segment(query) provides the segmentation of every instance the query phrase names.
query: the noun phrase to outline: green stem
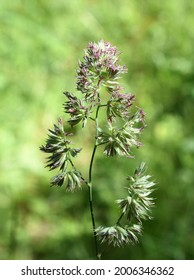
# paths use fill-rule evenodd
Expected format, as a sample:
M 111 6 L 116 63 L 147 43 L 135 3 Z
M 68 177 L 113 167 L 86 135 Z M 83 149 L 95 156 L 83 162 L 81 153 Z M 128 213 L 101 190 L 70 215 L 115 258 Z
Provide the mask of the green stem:
M 98 244 L 96 232 L 95 220 L 93 206 L 92 188 L 92 170 L 94 158 L 97 147 L 95 144 L 93 151 L 90 164 L 89 173 L 89 180 L 88 184 L 89 192 L 89 198 L 90 210 L 92 223 L 93 231 L 94 240 L 95 244 L 96 256 L 97 259 L 100 259 L 100 256 Z
M 122 213 L 118 219 L 116 223 L 116 225 L 119 225 L 120 222 L 125 213 L 123 211 Z
M 98 144 L 97 142 L 98 132 L 98 114 L 100 106 L 99 104 L 96 110 L 96 115 L 95 119 L 96 127 L 96 132 L 95 143 L 92 154 L 89 169 L 89 180 L 88 184 L 89 194 L 89 199 L 90 209 L 92 224 L 93 229 L 93 233 L 95 245 L 96 254 L 96 258 L 99 260 L 101 259 L 101 255 L 99 251 L 99 249 L 96 232 L 95 218 L 94 215 L 93 205 L 92 188 L 92 171 L 94 159 Z
M 91 159 L 90 163 L 89 172 L 89 184 L 93 183 L 92 182 L 92 171 L 93 163 L 96 151 L 97 147 L 96 143 L 94 146 L 94 147 Z

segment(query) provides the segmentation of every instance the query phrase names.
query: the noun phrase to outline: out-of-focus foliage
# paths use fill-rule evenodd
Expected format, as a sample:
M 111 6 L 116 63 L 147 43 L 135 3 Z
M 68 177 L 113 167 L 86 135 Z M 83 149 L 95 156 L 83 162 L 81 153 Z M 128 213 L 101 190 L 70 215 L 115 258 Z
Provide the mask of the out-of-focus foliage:
M 126 88 L 136 95 L 137 102 L 147 113 L 147 127 L 141 140 L 145 145 L 134 151 L 137 159 L 107 159 L 100 150 L 96 161 L 94 178 L 95 186 L 94 191 L 96 218 L 99 224 L 111 225 L 117 215 L 118 210 L 114 201 L 123 197 L 123 186 L 127 183 L 122 179 L 133 173 L 134 168 L 142 160 L 146 162 L 157 183 L 156 206 L 153 212 L 154 219 L 145 224 L 143 234 L 138 245 L 117 249 L 111 247 L 104 254 L 104 259 L 194 259 L 194 253 L 194 67 L 194 54 L 193 50 L 194 32 L 194 2 L 181 0 L 147 1 L 125 0 L 117 1 L 89 0 L 77 1 L 60 0 L 56 1 L 36 0 L 0 0 L 0 62 L 1 66 L 0 77 L 0 226 L 0 259 L 92 259 L 94 255 L 91 223 L 88 207 L 88 194 L 85 188 L 74 193 L 68 193 L 62 188 L 49 187 L 49 174 L 44 168 L 45 158 L 39 150 L 47 132 L 59 116 L 64 116 L 62 104 L 65 100 L 62 92 L 67 90 L 75 93 L 75 70 L 77 63 L 89 41 L 98 41 L 102 39 L 109 41 L 123 52 L 121 59 L 129 70 L 123 81 Z M 77 162 L 82 172 L 86 172 L 91 153 L 92 141 L 90 131 L 86 128 L 74 138 L 75 146 L 82 146 L 83 150 Z

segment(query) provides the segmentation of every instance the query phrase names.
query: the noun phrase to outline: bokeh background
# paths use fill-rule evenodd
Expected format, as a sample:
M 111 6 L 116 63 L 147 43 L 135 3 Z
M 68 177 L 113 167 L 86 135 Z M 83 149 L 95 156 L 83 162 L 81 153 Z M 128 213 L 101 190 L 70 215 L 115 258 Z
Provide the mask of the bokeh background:
M 157 183 L 157 189 L 154 194 L 156 198 L 156 206 L 153 210 L 154 220 L 144 223 L 144 233 L 140 240 L 139 244 L 118 249 L 110 247 L 104 254 L 103 259 L 194 259 L 194 53 L 193 49 L 194 39 L 194 1 L 184 0 L 165 0 L 161 1 L 149 0 L 112 0 L 108 1 L 98 0 L 56 0 L 0 0 L 0 182 L 0 259 L 94 259 L 94 252 L 87 188 L 72 194 L 67 192 L 62 188 L 49 188 L 49 181 L 53 174 L 44 169 L 45 157 L 38 149 L 44 142 L 48 130 L 60 115 L 64 117 L 62 105 L 64 101 L 63 91 L 67 90 L 75 92 L 75 81 L 77 62 L 83 55 L 83 50 L 89 42 L 103 39 L 118 47 L 122 51 L 121 62 L 128 67 L 128 74 L 124 75 L 122 82 L 128 92 L 135 92 L 138 106 L 144 108 L 147 114 L 147 127 L 142 136 L 144 147 L 133 152 L 137 155 L 134 160 L 114 159 L 106 159 L 99 149 L 95 163 L 94 179 L 95 183 L 94 198 L 97 225 L 111 225 L 119 214 L 114 201 L 123 196 L 124 177 L 133 171 L 136 165 L 141 161 L 146 161 L 151 174 Z M 77 163 L 82 171 L 86 172 L 91 153 L 92 141 L 89 131 L 79 133 L 76 129 L 75 143 L 83 144 L 84 148 Z

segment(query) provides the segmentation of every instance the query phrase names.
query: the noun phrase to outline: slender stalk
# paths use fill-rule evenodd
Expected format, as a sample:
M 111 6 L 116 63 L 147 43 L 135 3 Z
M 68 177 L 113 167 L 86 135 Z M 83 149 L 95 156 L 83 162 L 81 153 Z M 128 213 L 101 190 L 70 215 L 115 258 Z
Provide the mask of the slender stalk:
M 120 222 L 125 213 L 123 211 L 122 213 L 118 219 L 116 223 L 117 226 Z
M 94 146 L 94 147 L 90 163 L 89 172 L 89 182 L 88 182 L 83 178 L 82 178 L 88 187 L 89 193 L 89 201 L 91 217 L 93 230 L 94 240 L 95 244 L 96 258 L 99 259 L 101 258 L 101 254 L 99 252 L 98 244 L 97 240 L 96 231 L 95 221 L 93 207 L 92 189 L 92 170 L 94 158 L 97 147 L 96 143 Z M 75 169 L 75 167 L 71 159 L 69 159 L 70 162 L 73 168 Z
M 97 147 L 96 143 L 94 146 L 94 148 L 92 153 L 91 162 L 90 160 L 89 174 L 89 184 L 91 184 L 92 180 L 92 171 L 93 163 L 96 151 Z
M 96 126 L 96 131 L 95 142 L 91 158 L 89 169 L 89 180 L 88 184 L 89 194 L 89 199 L 90 209 L 92 224 L 93 229 L 93 233 L 95 245 L 96 254 L 96 258 L 99 260 L 101 259 L 101 255 L 99 251 L 98 241 L 97 240 L 96 229 L 94 213 L 93 206 L 93 198 L 92 193 L 93 189 L 92 180 L 92 171 L 94 159 L 98 144 L 97 142 L 98 132 L 98 114 L 100 106 L 99 104 L 96 110 L 95 122 Z
M 93 162 L 95 154 L 97 147 L 95 144 L 93 151 L 90 164 L 89 173 L 89 180 L 88 184 L 89 194 L 89 198 L 90 210 L 92 222 L 93 232 L 94 239 L 95 245 L 96 254 L 96 258 L 99 259 L 101 258 L 101 256 L 99 252 L 99 249 L 97 240 L 96 231 L 95 220 L 93 207 L 93 203 L 92 188 L 92 172 Z

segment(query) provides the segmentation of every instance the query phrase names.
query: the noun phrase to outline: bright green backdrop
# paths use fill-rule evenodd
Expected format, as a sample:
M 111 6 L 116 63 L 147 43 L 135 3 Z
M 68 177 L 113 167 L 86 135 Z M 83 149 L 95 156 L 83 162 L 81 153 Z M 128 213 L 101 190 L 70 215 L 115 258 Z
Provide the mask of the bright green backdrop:
M 83 50 L 89 42 L 103 39 L 117 46 L 122 53 L 121 60 L 129 69 L 122 82 L 127 91 L 134 92 L 139 106 L 144 108 L 147 114 L 147 127 L 143 135 L 144 146 L 136 152 L 136 160 L 106 159 L 99 151 L 95 164 L 95 186 L 94 195 L 97 225 L 104 224 L 109 225 L 116 219 L 117 209 L 114 200 L 122 197 L 124 178 L 142 160 L 146 161 L 153 176 L 158 184 L 155 192 L 156 206 L 153 212 L 154 220 L 144 223 L 144 233 L 138 245 L 118 249 L 110 248 L 104 255 L 104 259 L 194 259 L 194 50 L 194 1 L 184 0 L 165 0 L 161 1 L 149 0 L 112 0 L 108 1 L 98 0 L 71 1 L 67 0 L 0 0 L 0 188 L 0 259 L 94 259 L 91 223 L 87 200 L 88 192 L 84 189 L 73 194 L 66 193 L 64 189 L 49 188 L 49 178 L 53 175 L 44 169 L 45 157 L 39 152 L 39 146 L 44 142 L 48 128 L 52 126 L 58 116 L 64 116 L 62 106 L 64 99 L 62 92 L 68 90 L 75 92 L 75 70 L 78 61 L 83 55 Z M 73 140 L 84 144 L 84 149 L 78 161 L 81 171 L 86 172 L 91 150 L 92 140 L 89 132 L 83 133 Z

